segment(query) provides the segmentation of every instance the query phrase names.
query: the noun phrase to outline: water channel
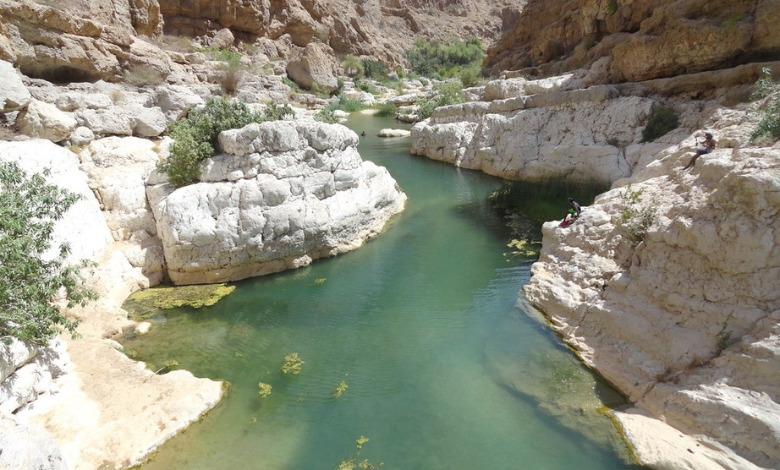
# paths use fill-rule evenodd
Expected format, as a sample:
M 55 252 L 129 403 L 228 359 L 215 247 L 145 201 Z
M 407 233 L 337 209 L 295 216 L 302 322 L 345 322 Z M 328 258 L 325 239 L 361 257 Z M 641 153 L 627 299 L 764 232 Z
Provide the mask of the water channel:
M 259 470 L 335 470 L 343 460 L 357 453 L 356 438 L 368 437 L 358 457 L 392 470 L 569 469 L 588 470 L 633 469 L 628 452 L 612 422 L 600 412 L 604 403 L 617 404 L 621 398 L 587 371 L 530 308 L 518 299 L 518 290 L 529 278 L 532 259 L 505 255 L 510 234 L 503 221 L 487 204 L 487 196 L 502 184 L 498 179 L 408 154 L 409 138 L 380 139 L 374 136 L 380 127 L 403 127 L 392 120 L 353 114 L 347 125 L 358 132 L 367 131 L 358 146 L 363 158 L 387 167 L 409 198 L 406 211 L 392 220 L 385 232 L 354 252 L 314 263 L 311 267 L 239 282 L 236 291 L 213 306 L 197 310 L 182 308 L 156 313 L 151 333 L 123 342 L 154 370 L 170 359 L 197 376 L 228 380 L 231 386 L 225 399 L 203 419 L 163 446 L 142 470 L 254 469 Z M 296 351 L 305 362 L 299 375 L 283 375 L 280 370 L 285 355 Z M 271 396 L 260 398 L 258 394 L 258 381 L 273 385 Z M 338 399 L 332 392 L 342 380 L 348 387 Z

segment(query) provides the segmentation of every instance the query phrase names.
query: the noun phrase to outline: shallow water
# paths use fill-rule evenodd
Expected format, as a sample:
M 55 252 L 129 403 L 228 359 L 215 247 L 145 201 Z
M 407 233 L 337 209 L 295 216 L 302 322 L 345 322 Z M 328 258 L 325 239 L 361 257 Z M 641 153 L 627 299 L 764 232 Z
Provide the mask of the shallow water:
M 611 404 L 620 401 L 616 394 L 593 377 L 527 307 L 518 306 L 518 289 L 528 280 L 531 260 L 504 256 L 510 234 L 485 201 L 489 193 L 500 186 L 501 180 L 408 154 L 409 138 L 380 139 L 373 136 L 380 127 L 403 127 L 391 120 L 354 115 L 348 125 L 357 131 L 367 130 L 359 146 L 362 157 L 387 167 L 409 197 L 406 211 L 392 220 L 385 232 L 356 251 L 294 271 L 240 282 L 235 292 L 210 308 L 169 310 L 153 317 L 154 329 L 145 336 L 126 340 L 124 346 L 155 370 L 171 359 L 196 375 L 227 380 L 232 385 L 226 399 L 204 419 L 165 445 L 143 469 L 229 469 L 296 470 L 336 469 L 341 461 L 357 453 L 355 439 L 369 437 L 358 456 L 389 469 L 419 470 L 534 469 L 630 469 L 625 448 L 610 420 L 598 413 L 599 396 Z M 296 351 L 306 363 L 297 377 L 279 372 L 285 355 Z M 258 396 L 258 381 L 273 385 L 272 395 L 263 399 Z M 331 393 L 342 379 L 349 387 L 338 399 Z

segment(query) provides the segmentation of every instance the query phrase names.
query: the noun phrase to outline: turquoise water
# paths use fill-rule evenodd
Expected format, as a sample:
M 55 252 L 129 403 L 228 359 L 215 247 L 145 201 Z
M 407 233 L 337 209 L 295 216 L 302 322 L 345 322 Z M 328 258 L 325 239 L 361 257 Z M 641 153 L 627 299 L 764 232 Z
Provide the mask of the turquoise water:
M 151 333 L 125 341 L 125 350 L 133 350 L 155 370 L 170 359 L 196 375 L 230 381 L 230 392 L 218 407 L 184 433 L 167 443 L 143 469 L 223 469 L 302 470 L 332 469 L 357 452 L 355 440 L 362 436 L 369 438 L 358 457 L 394 470 L 559 469 L 635 469 L 627 460 L 627 452 L 610 420 L 596 412 L 603 400 L 615 404 L 620 398 L 589 374 L 529 308 L 518 305 L 518 290 L 528 279 L 532 260 L 504 256 L 510 234 L 485 201 L 489 193 L 500 186 L 500 180 L 408 154 L 409 138 L 382 140 L 373 136 L 380 127 L 400 127 L 391 120 L 354 115 L 348 125 L 357 131 L 367 130 L 359 146 L 362 157 L 387 167 L 409 197 L 406 211 L 392 220 L 385 232 L 352 253 L 314 263 L 311 267 L 240 282 L 235 292 L 211 308 L 169 310 L 154 317 Z M 298 376 L 280 373 L 285 355 L 296 351 L 305 362 Z M 264 399 L 258 396 L 258 381 L 273 385 L 272 394 Z M 331 392 L 343 379 L 349 388 L 337 399 Z

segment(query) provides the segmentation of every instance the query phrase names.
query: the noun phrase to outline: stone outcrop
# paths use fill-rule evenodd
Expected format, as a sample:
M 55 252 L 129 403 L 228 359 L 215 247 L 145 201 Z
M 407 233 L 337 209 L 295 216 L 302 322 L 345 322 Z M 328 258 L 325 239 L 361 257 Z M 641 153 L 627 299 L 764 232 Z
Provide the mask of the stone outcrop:
M 544 75 L 558 74 L 590 65 L 602 58 L 607 58 L 606 72 L 601 83 L 645 80 L 730 67 L 764 58 L 776 57 L 780 49 L 780 33 L 770 26 L 780 14 L 776 0 L 741 0 L 729 2 L 711 2 L 704 0 L 638 0 L 629 2 L 593 0 L 529 0 L 523 9 L 517 21 L 489 50 L 487 64 L 496 73 L 512 70 L 523 70 L 528 74 L 540 73 Z
M 0 468 L 7 469 L 65 470 L 69 469 L 57 445 L 49 434 L 39 428 L 24 425 L 12 417 L 0 416 L 0 448 L 4 450 L 0 455 Z
M 574 79 L 561 79 L 498 81 L 488 83 L 480 94 L 487 100 L 437 108 L 430 119 L 420 122 L 413 127 L 411 153 L 451 163 L 460 167 L 478 170 L 507 179 L 593 181 L 609 183 L 630 175 L 648 149 L 664 144 L 641 144 L 641 132 L 656 100 L 639 96 L 623 96 L 619 89 L 611 86 L 595 86 L 587 89 L 565 90 Z
M 300 85 L 308 89 L 313 88 L 316 83 L 317 88 L 330 92 L 334 91 L 337 87 L 337 78 L 334 73 L 336 65 L 333 59 L 333 52 L 330 48 L 319 43 L 311 43 L 296 57 L 289 60 L 287 66 L 287 73 L 290 78 Z
M 305 48 L 312 43 L 320 43 L 329 47 L 339 56 L 350 54 L 378 59 L 394 65 L 405 63 L 404 51 L 410 48 L 415 37 L 422 36 L 441 40 L 452 36 L 464 38 L 470 35 L 480 37 L 487 43 L 495 39 L 507 25 L 502 22 L 502 11 L 507 18 L 519 12 L 523 2 L 518 3 L 505 0 L 444 0 L 400 2 L 396 0 L 387 0 L 367 2 L 354 0 L 315 1 L 307 0 L 259 0 L 253 1 L 221 0 L 217 2 L 206 0 L 187 1 L 177 0 L 159 0 L 167 34 L 191 36 L 204 36 L 211 31 L 228 28 L 240 39 L 268 38 L 278 45 L 269 55 L 287 58 L 287 53 L 295 48 Z
M 358 136 L 345 127 L 308 121 L 280 121 L 247 125 L 244 129 L 222 132 L 219 141 L 225 153 L 206 161 L 200 183 L 176 189 L 167 184 L 157 184 L 153 174 L 147 192 L 164 248 L 169 277 L 176 284 L 214 283 L 240 279 L 307 265 L 313 260 L 355 249 L 366 239 L 380 232 L 390 217 L 403 209 L 405 196 L 384 168 L 361 160 L 356 148 Z
M 25 87 L 19 74 L 9 62 L 0 60 L 0 113 L 3 113 L 20 110 L 30 102 L 31 96 L 26 87 Z
M 86 2 L 78 0 L 63 0 L 54 4 L 45 0 L 1 0 L 0 5 L 0 58 L 16 64 L 25 75 L 63 82 L 96 80 L 100 78 L 115 82 L 121 77 L 123 70 L 141 66 L 149 68 L 164 77 L 170 73 L 173 65 L 168 55 L 158 48 L 138 39 L 138 32 L 159 34 L 161 22 L 157 0 L 129 0 Z
M 560 228 L 557 221 L 544 224 L 543 250 L 524 293 L 550 317 L 553 326 L 583 359 L 628 396 L 635 407 L 615 414 L 642 460 L 654 468 L 777 468 L 780 463 L 778 432 L 780 428 L 780 335 L 780 250 L 780 221 L 780 153 L 774 148 L 750 147 L 748 135 L 754 124 L 748 113 L 711 107 L 703 112 L 723 147 L 702 157 L 688 174 L 679 170 L 691 156 L 695 142 L 692 135 L 652 156 L 651 162 L 632 178 L 619 181 L 590 207 L 585 207 L 581 218 L 569 228 Z M 617 222 L 628 208 L 631 194 L 640 194 L 634 210 L 656 210 L 655 221 L 636 247 L 628 240 L 631 230 Z

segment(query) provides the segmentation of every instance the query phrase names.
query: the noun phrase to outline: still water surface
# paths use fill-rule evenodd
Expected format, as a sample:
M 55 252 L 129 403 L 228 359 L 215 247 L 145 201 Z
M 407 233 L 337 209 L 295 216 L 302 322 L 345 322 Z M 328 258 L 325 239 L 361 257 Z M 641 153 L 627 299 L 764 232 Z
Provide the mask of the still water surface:
M 199 310 L 179 309 L 162 312 L 153 317 L 154 329 L 147 335 L 125 341 L 125 347 L 155 369 L 169 359 L 198 376 L 227 380 L 231 389 L 222 403 L 205 418 L 166 444 L 142 470 L 250 469 L 263 470 L 329 470 L 356 453 L 355 440 L 361 436 L 369 438 L 358 457 L 389 470 L 630 469 L 627 452 L 610 420 L 595 411 L 602 405 L 596 395 L 613 404 L 620 398 L 590 375 L 529 308 L 518 303 L 518 290 L 529 278 L 531 259 L 504 257 L 510 234 L 486 201 L 488 194 L 500 186 L 500 180 L 408 154 L 409 138 L 380 139 L 373 136 L 380 127 L 400 127 L 391 120 L 354 115 L 348 125 L 358 132 L 367 131 L 359 146 L 362 157 L 387 167 L 409 198 L 406 211 L 392 220 L 385 232 L 356 251 L 294 271 L 240 282 L 235 292 L 212 307 Z M 305 362 L 299 376 L 279 372 L 285 355 L 296 351 Z M 272 395 L 262 400 L 258 395 L 258 381 L 273 385 Z M 342 380 L 349 386 L 338 399 L 331 393 Z

